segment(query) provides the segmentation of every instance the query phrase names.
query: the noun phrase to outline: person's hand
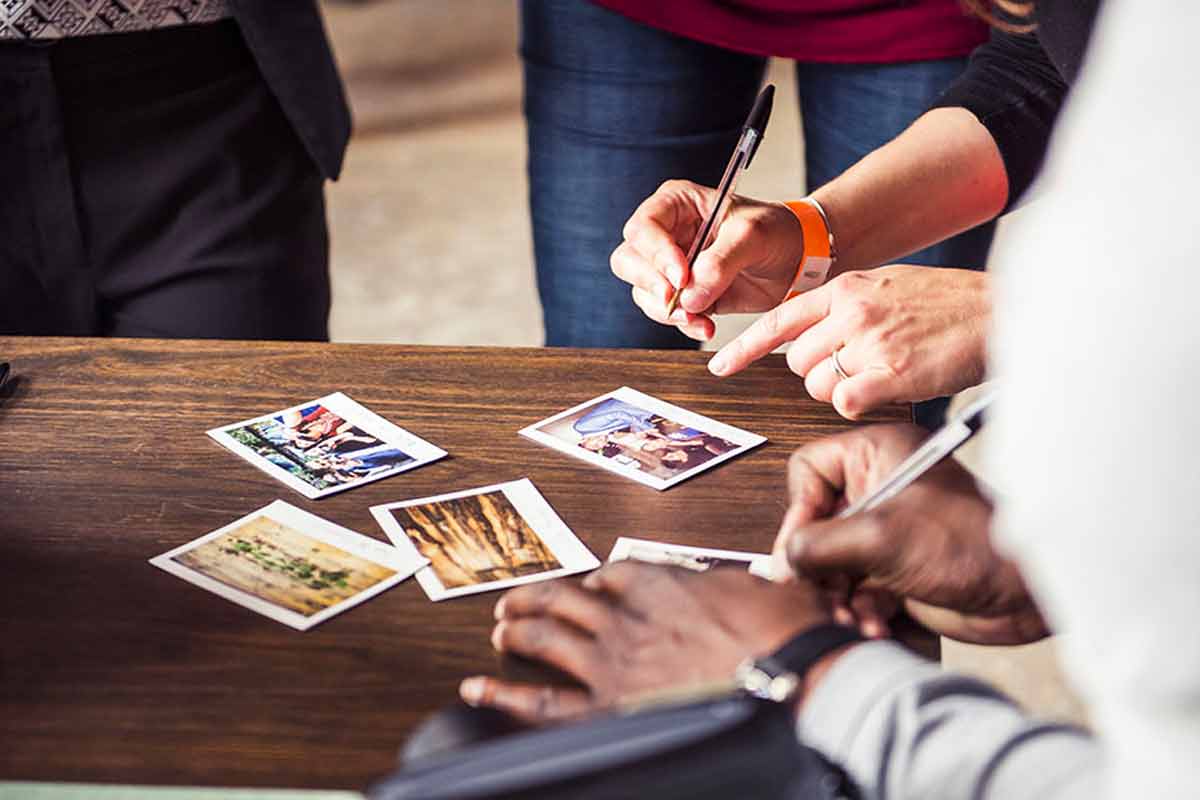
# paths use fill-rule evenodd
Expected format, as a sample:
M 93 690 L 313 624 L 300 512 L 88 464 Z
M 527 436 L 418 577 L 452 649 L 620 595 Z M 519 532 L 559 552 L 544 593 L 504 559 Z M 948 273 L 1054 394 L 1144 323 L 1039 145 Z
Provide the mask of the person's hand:
M 912 617 L 935 632 L 963 641 L 993 644 L 1022 644 L 1048 636 L 1048 629 L 1015 564 L 994 551 L 989 533 L 993 509 L 968 471 L 949 458 L 879 508 L 844 519 L 830 518 L 848 504 L 867 494 L 928 435 L 913 425 L 879 425 L 861 428 L 812 443 L 796 451 L 789 465 L 790 506 L 777 537 L 774 554 L 776 572 L 790 571 L 837 593 L 861 619 L 878 623 L 879 593 L 899 597 Z
M 733 195 L 728 211 L 709 247 L 699 254 L 689 275 L 686 255 L 716 199 L 717 191 L 688 181 L 668 181 L 640 205 L 623 228 L 624 240 L 610 257 L 613 274 L 633 285 L 633 300 L 649 318 L 661 323 L 676 325 L 684 334 L 705 342 L 715 331 L 712 314 L 766 311 L 780 303 L 793 283 L 803 250 L 803 237 L 797 217 L 784 205 Z M 668 318 L 666 309 L 675 287 L 684 286 L 679 306 Z
M 497 623 L 491 639 L 497 650 L 549 663 L 577 680 L 584 688 L 534 687 L 481 676 L 466 679 L 460 686 L 460 697 L 470 705 L 493 707 L 528 722 L 540 723 L 575 717 L 664 690 L 730 680 L 742 659 L 770 654 L 799 632 L 832 620 L 825 596 L 805 580 L 778 585 L 755 577 L 738 568 L 720 568 L 702 573 L 671 567 L 622 560 L 588 576 L 581 587 L 562 580 L 525 585 L 507 592 L 496 606 Z
M 723 348 L 709 361 L 709 369 L 718 376 L 732 375 L 783 344 L 791 342 L 786 357 L 791 370 L 805 379 L 806 390 L 813 398 L 831 403 L 842 416 L 852 419 L 890 402 L 914 402 L 951 394 L 982 382 L 985 372 L 986 339 L 991 315 L 990 283 L 987 274 L 968 270 L 895 265 L 868 270 L 847 272 L 768 311 L 749 328 Z M 838 377 L 830 355 L 835 351 L 848 379 Z

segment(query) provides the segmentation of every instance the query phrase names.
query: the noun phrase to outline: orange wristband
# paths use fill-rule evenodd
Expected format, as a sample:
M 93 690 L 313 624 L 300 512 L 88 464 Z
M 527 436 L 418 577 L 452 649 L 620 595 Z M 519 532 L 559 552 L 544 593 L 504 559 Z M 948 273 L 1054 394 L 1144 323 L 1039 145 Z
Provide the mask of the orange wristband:
M 827 216 L 818 202 L 810 197 L 785 203 L 799 221 L 803 233 L 804 251 L 792 286 L 785 299 L 789 299 L 805 291 L 815 288 L 823 283 L 836 260 L 836 253 L 833 235 L 830 229 Z

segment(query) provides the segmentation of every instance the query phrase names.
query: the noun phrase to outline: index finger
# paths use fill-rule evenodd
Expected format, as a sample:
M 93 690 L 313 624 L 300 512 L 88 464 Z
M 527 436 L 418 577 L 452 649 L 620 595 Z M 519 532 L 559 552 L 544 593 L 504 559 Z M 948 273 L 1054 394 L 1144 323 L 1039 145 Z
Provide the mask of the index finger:
M 590 633 L 596 633 L 607 625 L 614 615 L 614 610 L 600 595 L 559 580 L 533 583 L 510 590 L 500 599 L 495 608 L 496 620 L 528 616 L 550 616 L 564 620 Z
M 806 330 L 827 316 L 830 308 L 830 293 L 827 284 L 788 300 L 765 313 L 741 334 L 718 351 L 708 364 L 711 373 L 722 377 L 734 374 L 780 346 L 795 339 Z
M 644 614 L 648 609 L 635 607 L 645 591 L 666 586 L 678 586 L 673 579 L 680 574 L 690 574 L 688 570 L 680 567 L 640 562 L 633 560 L 624 560 L 605 565 L 585 578 L 582 584 L 586 589 L 607 594 L 616 600 L 618 609 L 637 614 Z

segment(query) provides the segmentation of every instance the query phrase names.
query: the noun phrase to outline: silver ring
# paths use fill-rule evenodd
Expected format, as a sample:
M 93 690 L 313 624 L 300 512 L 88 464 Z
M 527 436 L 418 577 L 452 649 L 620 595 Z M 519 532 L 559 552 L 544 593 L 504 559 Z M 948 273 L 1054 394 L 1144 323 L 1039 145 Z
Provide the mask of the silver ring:
M 851 376 L 846 371 L 840 362 L 839 358 L 839 354 L 842 348 L 838 348 L 833 351 L 830 357 L 834 370 L 841 380 L 848 380 Z

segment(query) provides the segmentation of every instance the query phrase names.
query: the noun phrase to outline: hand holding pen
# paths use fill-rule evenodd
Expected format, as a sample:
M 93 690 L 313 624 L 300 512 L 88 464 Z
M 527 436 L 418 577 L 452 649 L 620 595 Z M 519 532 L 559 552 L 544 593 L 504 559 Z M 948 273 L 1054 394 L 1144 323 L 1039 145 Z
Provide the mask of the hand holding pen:
M 712 314 L 763 311 L 778 305 L 794 279 L 803 244 L 795 216 L 784 204 L 764 202 L 733 195 L 736 182 L 761 142 L 774 87 L 764 88 L 731 158 L 720 187 L 713 188 L 682 180 L 669 181 L 639 206 L 623 229 L 624 240 L 610 258 L 614 274 L 633 286 L 633 299 L 646 315 L 660 323 L 678 326 L 683 333 L 701 341 L 711 338 L 714 330 Z M 666 310 L 679 287 L 678 306 L 671 314 Z M 731 263 L 745 268 L 729 269 Z
M 990 393 L 932 435 L 913 425 L 869 425 L 814 442 L 796 451 L 789 468 L 790 505 L 776 540 L 773 565 L 777 580 L 796 575 L 819 582 L 837 601 L 838 622 L 858 625 L 866 636 L 889 636 L 891 619 L 901 606 L 913 619 L 933 631 L 960 640 L 996 644 L 1024 643 L 1046 635 L 1047 627 L 1015 564 L 993 548 L 991 536 L 992 503 L 971 474 L 948 455 L 980 428 L 983 411 L 992 400 Z
M 738 179 L 743 171 L 748 168 L 764 136 L 773 105 L 774 85 L 769 83 L 759 94 L 743 128 L 737 144 L 718 186 L 715 201 L 709 214 L 700 227 L 693 241 L 687 257 L 688 276 L 699 254 L 711 244 L 717 227 L 725 219 Z M 667 304 L 667 316 L 671 314 L 678 305 L 680 294 L 686 285 L 681 281 Z

